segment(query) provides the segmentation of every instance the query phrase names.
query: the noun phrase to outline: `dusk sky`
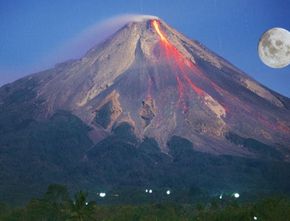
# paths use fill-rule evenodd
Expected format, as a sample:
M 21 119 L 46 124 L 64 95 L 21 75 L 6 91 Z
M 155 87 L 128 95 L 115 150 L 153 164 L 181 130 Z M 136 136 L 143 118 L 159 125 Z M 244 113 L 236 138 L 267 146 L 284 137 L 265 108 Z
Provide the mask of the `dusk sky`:
M 0 0 L 0 85 L 10 82 L 28 74 L 34 72 L 54 66 L 54 63 L 81 56 L 83 52 L 80 47 L 90 47 L 95 44 L 94 37 L 98 43 L 108 32 L 104 27 L 105 21 L 110 18 L 126 14 L 145 14 L 158 16 L 174 28 L 188 37 L 197 40 L 257 80 L 270 88 L 290 97 L 290 66 L 282 69 L 273 69 L 266 66 L 260 61 L 257 52 L 257 45 L 260 37 L 267 30 L 274 27 L 280 27 L 290 30 L 290 0 L 221 0 L 186 0 L 182 1 L 176 0 L 125 0 L 121 1 L 111 0 L 102 1 L 98 0 L 75 1 L 67 0 L 50 1 L 28 0 L 24 1 L 18 0 Z M 101 32 L 87 31 L 97 28 L 99 25 Z M 97 36 L 85 36 L 90 33 Z

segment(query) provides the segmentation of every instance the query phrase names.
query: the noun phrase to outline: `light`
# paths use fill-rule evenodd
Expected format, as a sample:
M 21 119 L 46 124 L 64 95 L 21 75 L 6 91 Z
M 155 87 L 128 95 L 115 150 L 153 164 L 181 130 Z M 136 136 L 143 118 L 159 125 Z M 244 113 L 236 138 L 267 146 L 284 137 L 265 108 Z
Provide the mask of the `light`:
M 239 193 L 235 193 L 232 195 L 236 198 L 239 198 L 240 196 L 240 194 Z
M 253 218 L 254 220 L 258 220 L 258 219 L 255 215 Z
M 148 189 L 146 189 L 145 192 L 148 193 Z
M 152 189 L 149 189 L 149 193 L 151 194 L 153 192 Z
M 102 192 L 98 195 L 103 198 L 106 196 L 106 193 L 104 192 Z
M 170 189 L 169 191 L 168 189 L 166 192 L 167 195 L 170 195 L 171 193 Z
M 155 30 L 160 37 L 162 41 L 167 42 L 167 40 L 161 31 L 160 32 L 159 25 L 159 21 L 155 20 L 154 21 L 153 19 L 152 24 Z
M 219 197 L 220 201 L 223 197 L 223 196 L 222 193 Z
M 86 207 L 88 204 L 88 202 L 85 202 Z

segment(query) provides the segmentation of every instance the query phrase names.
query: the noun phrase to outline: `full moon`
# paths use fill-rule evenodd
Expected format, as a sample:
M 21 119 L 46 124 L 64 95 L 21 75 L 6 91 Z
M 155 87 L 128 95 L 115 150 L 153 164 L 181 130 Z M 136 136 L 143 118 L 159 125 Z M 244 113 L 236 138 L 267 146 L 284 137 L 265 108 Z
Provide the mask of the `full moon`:
M 290 64 L 290 32 L 282 28 L 272 28 L 264 33 L 259 42 L 258 49 L 258 51 L 260 58 L 263 62 L 265 64 L 270 67 L 275 68 L 281 68 L 285 67 Z

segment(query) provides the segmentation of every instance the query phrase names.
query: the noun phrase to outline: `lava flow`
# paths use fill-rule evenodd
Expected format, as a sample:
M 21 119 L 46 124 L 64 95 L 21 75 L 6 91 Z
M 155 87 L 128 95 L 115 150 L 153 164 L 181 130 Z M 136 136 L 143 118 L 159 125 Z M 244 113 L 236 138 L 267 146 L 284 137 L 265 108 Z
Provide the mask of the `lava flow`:
M 161 40 L 168 43 L 168 42 L 164 35 L 163 34 L 160 30 L 159 25 L 159 21 L 155 20 L 153 20 L 152 23 L 152 25 L 159 36 L 160 36 Z
M 201 72 L 192 61 L 184 56 L 176 47 L 171 44 L 169 40 L 165 37 L 165 35 L 160 29 L 160 21 L 156 20 L 152 20 L 151 24 L 154 29 L 159 36 L 161 40 L 161 45 L 162 45 L 165 52 L 166 58 L 169 60 L 174 60 L 174 65 L 172 65 L 172 68 L 176 74 L 175 78 L 177 82 L 178 91 L 179 95 L 179 102 L 182 106 L 182 107 L 185 112 L 189 109 L 185 101 L 186 99 L 185 88 L 189 86 L 195 93 L 202 97 L 206 96 L 206 93 L 193 82 L 188 73 L 186 69 L 190 70 L 189 72 L 198 73 L 197 74 L 202 76 Z M 180 76 L 177 75 L 179 74 Z

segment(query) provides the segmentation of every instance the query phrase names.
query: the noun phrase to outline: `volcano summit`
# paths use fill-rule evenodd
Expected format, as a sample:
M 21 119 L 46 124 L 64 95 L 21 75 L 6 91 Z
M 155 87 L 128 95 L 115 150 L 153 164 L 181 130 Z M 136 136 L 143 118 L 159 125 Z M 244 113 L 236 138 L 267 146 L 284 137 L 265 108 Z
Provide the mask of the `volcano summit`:
M 52 182 L 65 183 L 72 188 L 83 187 L 93 192 L 104 188 L 108 190 L 123 187 L 141 187 L 150 185 L 154 187 L 188 188 L 195 186 L 211 191 L 239 189 L 245 191 L 259 189 L 271 191 L 277 188 L 289 191 L 290 174 L 289 170 L 290 150 L 290 100 L 260 84 L 225 60 L 195 41 L 190 40 L 159 19 L 152 18 L 128 23 L 104 42 L 92 48 L 81 59 L 65 62 L 45 71 L 28 76 L 0 88 L 0 165 L 2 169 L 0 175 L 5 182 L 0 187 L 3 191 L 11 193 L 5 196 L 9 200 L 15 200 L 17 195 L 16 186 L 20 181 L 24 183 L 21 192 L 29 190 L 35 194 L 43 190 L 45 185 Z M 19 198 L 24 199 L 29 196 L 21 194 Z M 12 170 L 17 176 L 11 176 Z

